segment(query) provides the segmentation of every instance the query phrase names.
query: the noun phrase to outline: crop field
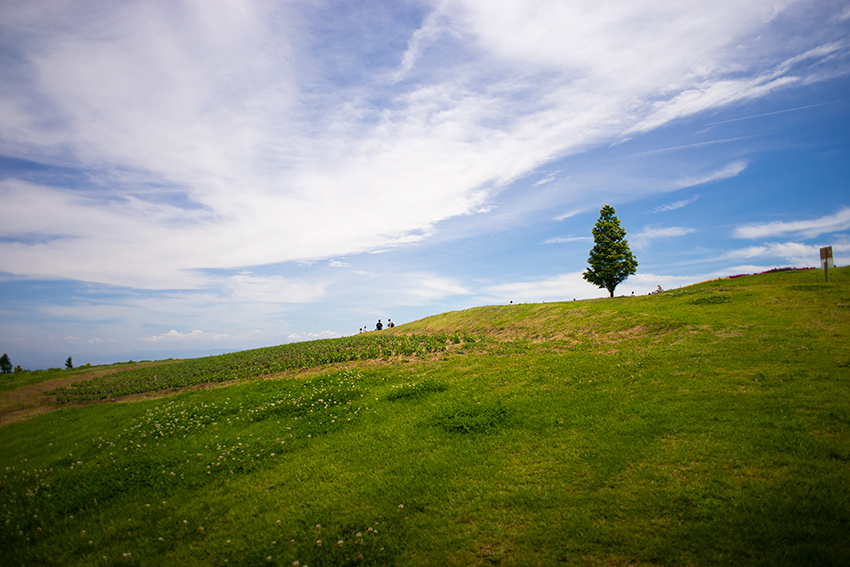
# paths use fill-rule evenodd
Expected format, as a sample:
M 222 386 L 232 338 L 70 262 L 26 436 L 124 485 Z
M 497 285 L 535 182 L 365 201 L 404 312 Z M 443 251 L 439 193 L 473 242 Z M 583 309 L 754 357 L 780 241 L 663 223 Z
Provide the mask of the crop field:
M 0 427 L 0 565 L 235 565 L 239 566 L 454 565 L 849 565 L 850 553 L 850 269 L 839 268 L 823 283 L 822 272 L 769 274 L 712 281 L 652 296 L 572 302 L 481 307 L 434 316 L 378 333 L 153 365 L 122 364 L 109 374 L 102 369 L 68 371 L 73 383 L 45 389 L 44 400 L 58 409 Z
M 475 336 L 459 333 L 439 333 L 432 335 L 404 335 L 398 336 L 369 334 L 362 336 L 297 343 L 189 360 L 167 365 L 125 370 L 119 374 L 110 374 L 59 388 L 52 392 L 60 402 L 76 401 L 83 402 L 206 384 L 266 376 L 288 370 L 312 368 L 333 363 L 416 355 L 420 356 L 443 351 L 452 346 L 475 342 Z

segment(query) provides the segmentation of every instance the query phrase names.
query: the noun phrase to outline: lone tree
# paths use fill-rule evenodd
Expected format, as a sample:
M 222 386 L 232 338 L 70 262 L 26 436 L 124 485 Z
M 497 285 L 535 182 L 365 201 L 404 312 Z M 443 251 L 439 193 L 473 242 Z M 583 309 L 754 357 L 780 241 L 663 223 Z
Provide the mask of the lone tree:
M 4 374 L 12 372 L 12 365 L 8 354 L 4 353 L 0 358 L 0 373 L 4 373 Z
M 73 363 L 72 358 L 70 355 L 65 362 L 65 367 L 68 369 L 73 369 Z
M 625 238 L 626 232 L 621 226 L 614 208 L 606 204 L 600 211 L 600 216 L 592 231 L 595 244 L 591 251 L 588 259 L 589 267 L 582 275 L 585 280 L 601 288 L 606 288 L 613 298 L 615 288 L 630 275 L 636 273 L 638 263 L 631 251 Z

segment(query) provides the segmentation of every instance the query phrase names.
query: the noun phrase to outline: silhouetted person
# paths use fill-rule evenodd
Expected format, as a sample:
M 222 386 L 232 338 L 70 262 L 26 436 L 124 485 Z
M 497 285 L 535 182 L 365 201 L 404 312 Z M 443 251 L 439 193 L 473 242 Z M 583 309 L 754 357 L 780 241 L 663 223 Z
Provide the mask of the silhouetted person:
M 380 319 L 379 319 L 376 325 L 376 330 L 380 331 L 381 329 L 382 331 L 383 326 Z

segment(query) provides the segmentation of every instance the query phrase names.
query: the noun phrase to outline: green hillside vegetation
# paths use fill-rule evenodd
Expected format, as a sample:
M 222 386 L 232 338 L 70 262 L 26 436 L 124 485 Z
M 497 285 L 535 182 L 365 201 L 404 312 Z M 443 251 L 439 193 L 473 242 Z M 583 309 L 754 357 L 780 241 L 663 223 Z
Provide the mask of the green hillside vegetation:
M 656 295 L 558 303 L 489 306 L 438 315 L 380 332 L 144 367 L 126 364 L 113 373 L 74 371 L 81 381 L 52 389 L 48 396 L 63 408 L 0 427 L 1 565 L 294 565 L 315 567 L 345 565 L 850 565 L 850 268 L 838 268 L 824 284 L 822 271 L 786 272 L 712 281 Z

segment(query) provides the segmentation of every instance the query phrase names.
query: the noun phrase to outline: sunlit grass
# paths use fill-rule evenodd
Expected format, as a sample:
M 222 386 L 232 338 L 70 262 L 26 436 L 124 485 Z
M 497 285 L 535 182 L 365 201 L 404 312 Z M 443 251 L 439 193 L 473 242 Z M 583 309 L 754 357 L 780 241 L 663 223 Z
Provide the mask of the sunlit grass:
M 850 556 L 850 396 L 850 286 L 836 279 L 847 271 L 837 270 L 830 284 L 784 279 L 812 274 L 778 274 L 712 282 L 655 296 L 572 303 L 491 307 L 435 317 L 421 324 L 442 337 L 430 351 L 340 362 L 308 377 L 252 381 L 128 404 L 101 404 L 68 408 L 0 428 L 0 488 L 3 564 L 138 565 L 531 565 L 840 565 Z M 480 335 L 476 342 L 465 342 L 464 333 Z M 398 340 L 405 325 L 391 331 Z

